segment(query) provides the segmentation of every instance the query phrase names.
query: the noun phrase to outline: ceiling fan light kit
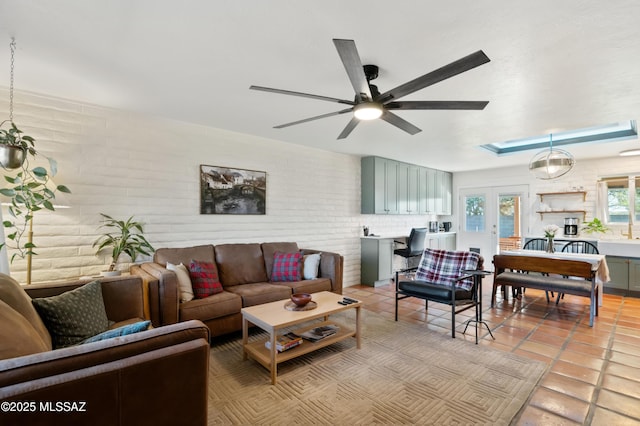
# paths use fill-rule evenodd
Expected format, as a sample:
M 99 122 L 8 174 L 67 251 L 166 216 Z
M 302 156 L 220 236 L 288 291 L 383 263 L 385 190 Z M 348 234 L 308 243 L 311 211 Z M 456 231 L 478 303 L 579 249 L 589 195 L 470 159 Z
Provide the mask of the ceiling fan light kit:
M 354 116 L 360 120 L 373 120 L 379 118 L 383 113 L 383 108 L 380 104 L 373 102 L 364 102 L 354 106 L 353 111 Z
M 379 68 L 375 65 L 363 65 L 353 40 L 339 39 L 332 39 L 355 92 L 354 101 L 299 92 L 252 85 L 249 89 L 310 98 L 348 105 L 352 107 L 333 112 L 324 114 L 279 125 L 273 128 L 283 128 L 319 119 L 352 112 L 353 116 L 339 135 L 338 139 L 346 138 L 354 129 L 361 120 L 373 120 L 379 118 L 411 135 L 418 133 L 422 130 L 395 114 L 391 110 L 483 110 L 489 102 L 483 101 L 397 101 L 403 97 L 444 80 L 465 72 L 490 61 L 484 52 L 480 50 L 476 52 L 383 93 L 379 92 L 378 87 L 369 83 L 378 77 Z

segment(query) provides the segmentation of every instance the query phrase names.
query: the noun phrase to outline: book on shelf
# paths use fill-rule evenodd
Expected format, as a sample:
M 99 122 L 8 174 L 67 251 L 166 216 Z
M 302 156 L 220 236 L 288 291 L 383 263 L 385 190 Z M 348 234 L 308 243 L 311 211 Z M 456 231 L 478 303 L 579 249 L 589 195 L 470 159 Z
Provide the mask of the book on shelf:
M 296 346 L 300 345 L 303 341 L 301 337 L 291 332 L 276 337 L 276 350 L 279 352 L 283 352 Z M 265 346 L 267 349 L 271 349 L 271 344 L 270 340 L 265 342 Z
M 328 324 L 323 326 L 317 327 L 300 334 L 299 336 L 305 339 L 313 342 L 321 340 L 336 333 L 340 328 L 336 325 L 332 324 Z

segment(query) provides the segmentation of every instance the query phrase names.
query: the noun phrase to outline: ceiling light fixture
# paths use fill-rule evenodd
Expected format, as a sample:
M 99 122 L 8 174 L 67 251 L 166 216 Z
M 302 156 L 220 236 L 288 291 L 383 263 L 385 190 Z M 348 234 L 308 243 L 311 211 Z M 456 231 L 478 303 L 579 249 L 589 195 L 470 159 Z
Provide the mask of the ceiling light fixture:
M 640 155 L 640 149 L 633 149 L 629 150 L 621 151 L 619 154 L 619 156 L 631 156 Z
M 382 107 L 380 104 L 373 102 L 364 102 L 354 106 L 353 110 L 354 116 L 360 120 L 373 120 L 378 118 L 382 115 L 383 111 Z
M 554 149 L 552 136 L 550 133 L 549 138 L 549 150 L 542 151 L 535 155 L 530 162 L 529 167 L 530 172 L 538 179 L 546 180 L 555 179 L 564 175 L 571 170 L 575 163 L 573 156 L 569 152 L 559 149 Z

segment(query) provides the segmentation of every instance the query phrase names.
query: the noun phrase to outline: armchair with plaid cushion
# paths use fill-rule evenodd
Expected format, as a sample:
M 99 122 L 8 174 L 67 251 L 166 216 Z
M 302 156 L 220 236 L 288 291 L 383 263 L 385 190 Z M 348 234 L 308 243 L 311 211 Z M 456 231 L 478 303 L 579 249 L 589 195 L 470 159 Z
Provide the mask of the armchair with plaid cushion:
M 419 267 L 396 272 L 395 283 L 395 320 L 398 321 L 398 301 L 410 297 L 415 297 L 425 300 L 425 311 L 429 301 L 451 305 L 452 338 L 455 338 L 456 314 L 471 308 L 476 307 L 475 322 L 481 322 L 480 312 L 481 304 L 480 283 L 483 275 L 480 273 L 476 274 L 468 271 L 482 271 L 483 265 L 483 259 L 479 254 L 474 252 L 431 249 L 427 248 L 423 252 Z M 415 275 L 410 274 L 415 270 Z

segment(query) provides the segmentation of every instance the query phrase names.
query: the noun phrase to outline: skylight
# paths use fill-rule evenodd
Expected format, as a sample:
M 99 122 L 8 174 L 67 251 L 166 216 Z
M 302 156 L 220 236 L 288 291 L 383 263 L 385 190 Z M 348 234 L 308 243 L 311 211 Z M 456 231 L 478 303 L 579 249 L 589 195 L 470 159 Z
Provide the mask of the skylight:
M 576 144 L 589 143 L 601 143 L 619 141 L 633 139 L 637 139 L 637 128 L 635 120 L 630 120 L 606 125 L 574 130 L 552 133 L 552 142 L 554 147 Z M 482 145 L 480 147 L 488 150 L 498 155 L 502 155 L 529 150 L 538 150 L 549 147 L 550 135 L 545 135 Z

